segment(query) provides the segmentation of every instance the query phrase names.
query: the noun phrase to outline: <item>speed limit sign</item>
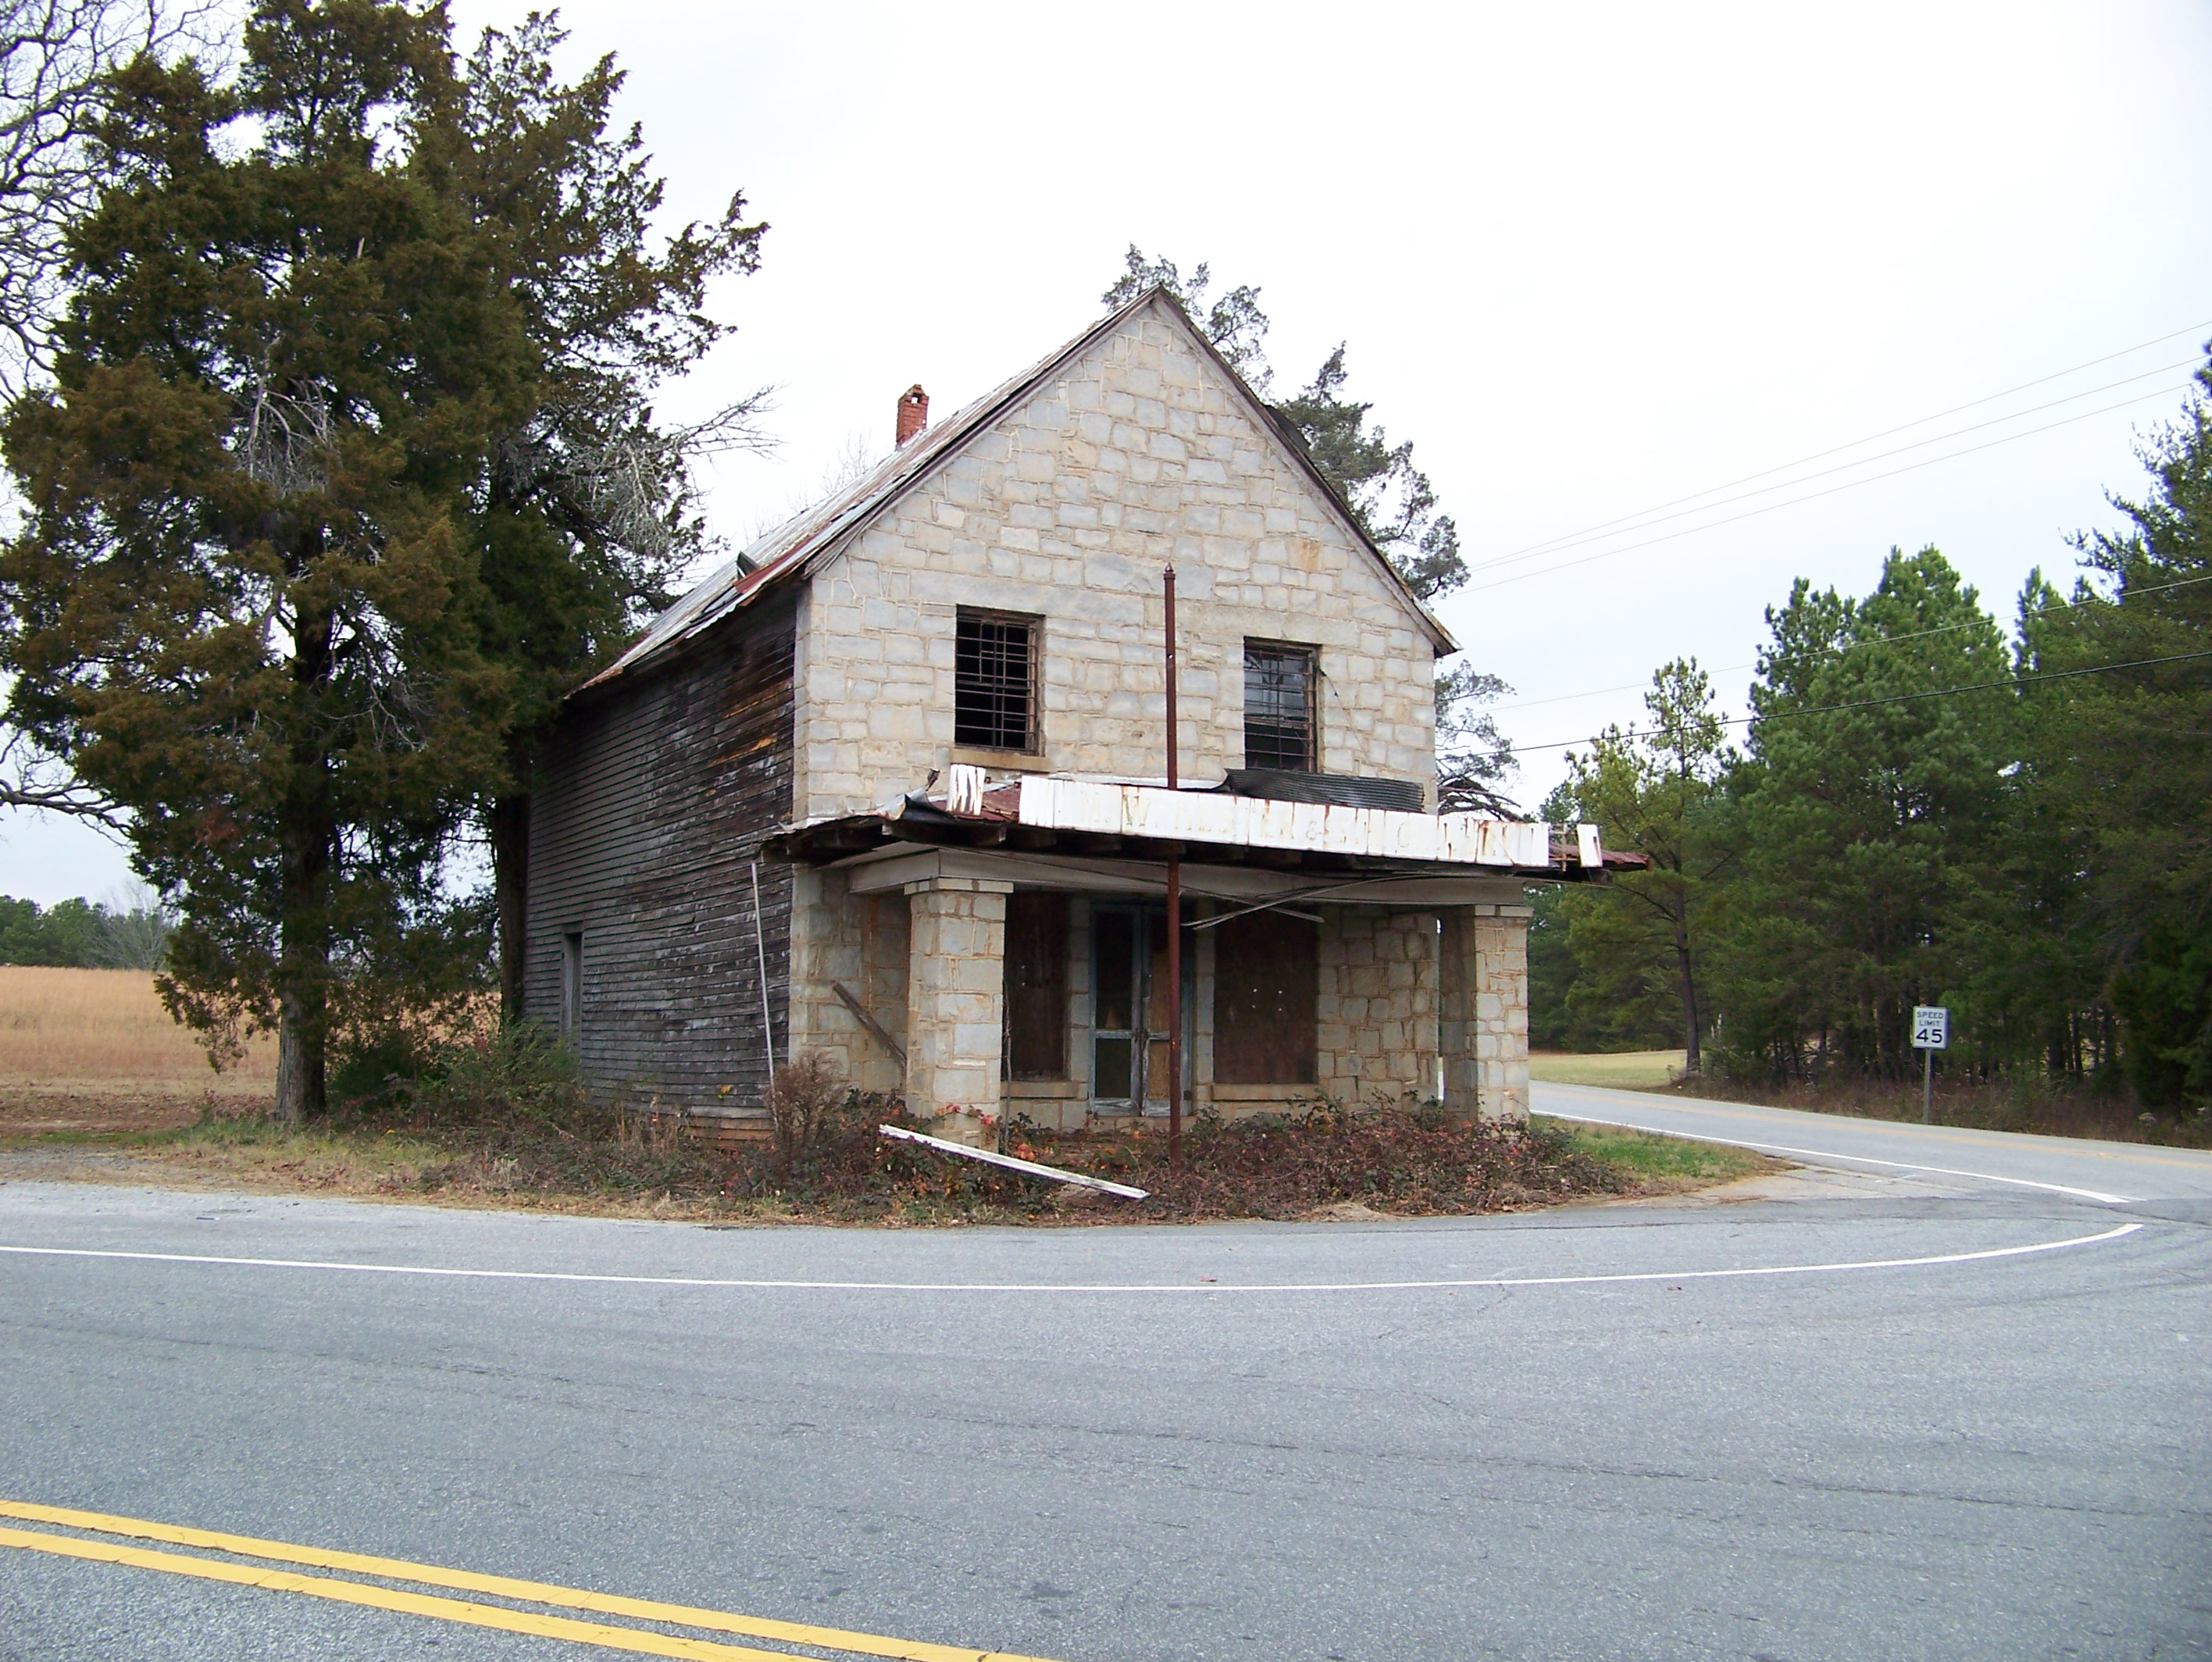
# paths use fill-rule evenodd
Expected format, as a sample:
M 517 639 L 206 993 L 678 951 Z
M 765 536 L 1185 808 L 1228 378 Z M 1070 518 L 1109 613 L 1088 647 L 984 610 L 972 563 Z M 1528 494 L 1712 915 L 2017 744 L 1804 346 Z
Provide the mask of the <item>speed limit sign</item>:
M 1913 1009 L 1911 1047 L 1932 1051 L 1948 1049 L 1948 1008 L 1938 1006 L 1917 1006 Z

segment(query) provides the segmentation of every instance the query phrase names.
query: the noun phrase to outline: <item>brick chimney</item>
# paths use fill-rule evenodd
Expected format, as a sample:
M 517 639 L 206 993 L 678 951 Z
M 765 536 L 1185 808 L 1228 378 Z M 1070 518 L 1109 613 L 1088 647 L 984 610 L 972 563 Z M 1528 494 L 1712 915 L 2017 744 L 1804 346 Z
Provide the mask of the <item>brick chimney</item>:
M 896 445 L 902 446 L 924 430 L 928 422 L 929 398 L 921 385 L 916 383 L 898 399 L 896 411 Z

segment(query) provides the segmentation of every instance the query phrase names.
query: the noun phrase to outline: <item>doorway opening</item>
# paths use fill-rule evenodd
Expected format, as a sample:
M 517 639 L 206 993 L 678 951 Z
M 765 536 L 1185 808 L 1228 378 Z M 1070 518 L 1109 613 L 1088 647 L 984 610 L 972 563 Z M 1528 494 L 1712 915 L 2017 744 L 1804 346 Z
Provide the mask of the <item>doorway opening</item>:
M 1108 1117 L 1142 1113 L 1164 1117 L 1169 1111 L 1168 1055 L 1167 914 L 1164 905 L 1144 902 L 1097 902 L 1092 911 L 1092 1053 L 1091 1089 L 1093 1112 Z M 1187 1103 L 1192 1075 L 1194 1025 L 1194 954 L 1187 949 L 1182 956 L 1182 1086 Z

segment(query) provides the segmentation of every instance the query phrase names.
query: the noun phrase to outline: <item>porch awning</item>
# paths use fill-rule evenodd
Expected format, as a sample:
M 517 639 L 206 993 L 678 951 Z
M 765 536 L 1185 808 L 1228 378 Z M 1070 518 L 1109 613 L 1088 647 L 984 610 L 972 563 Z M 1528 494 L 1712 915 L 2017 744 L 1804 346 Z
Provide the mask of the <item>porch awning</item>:
M 1519 879 L 1568 883 L 1603 882 L 1609 871 L 1647 868 L 1644 854 L 1602 850 L 1595 826 L 1564 827 L 1469 815 L 1431 815 L 1070 778 L 1032 776 L 992 786 L 975 769 L 955 767 L 939 790 L 911 793 L 870 812 L 793 825 L 767 842 L 768 853 L 817 865 L 911 849 L 955 849 L 1152 864 L 1173 858 L 1215 867 L 1246 865 L 1293 875 Z

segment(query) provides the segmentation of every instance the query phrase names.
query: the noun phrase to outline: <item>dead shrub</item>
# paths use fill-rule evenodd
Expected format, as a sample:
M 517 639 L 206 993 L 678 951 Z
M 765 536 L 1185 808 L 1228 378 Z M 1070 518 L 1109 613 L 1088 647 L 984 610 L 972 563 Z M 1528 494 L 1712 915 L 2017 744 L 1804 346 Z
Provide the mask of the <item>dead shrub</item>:
M 810 1051 L 778 1070 L 765 1101 L 770 1124 L 774 1162 L 776 1175 L 786 1178 L 818 1164 L 839 1118 L 837 1111 L 849 1095 L 835 1076 L 827 1058 Z
M 1417 1106 L 1316 1104 L 1298 1113 L 1227 1121 L 1203 1117 L 1187 1130 L 1183 1168 L 1175 1169 L 1158 1125 L 1059 1132 L 1018 1118 L 1006 1126 L 1008 1153 L 1147 1189 L 1152 1198 L 1132 1204 L 878 1137 L 878 1122 L 915 1125 L 886 1100 L 850 1094 L 826 1107 L 814 1151 L 780 1174 L 764 1156 L 729 1192 L 733 1198 L 776 1197 L 805 1214 L 842 1219 L 897 1216 L 912 1222 L 1030 1219 L 1099 1222 L 1305 1217 L 1329 1206 L 1356 1203 L 1392 1216 L 1485 1212 L 1620 1192 L 1623 1180 L 1553 1129 L 1510 1123 L 1468 1123 Z

